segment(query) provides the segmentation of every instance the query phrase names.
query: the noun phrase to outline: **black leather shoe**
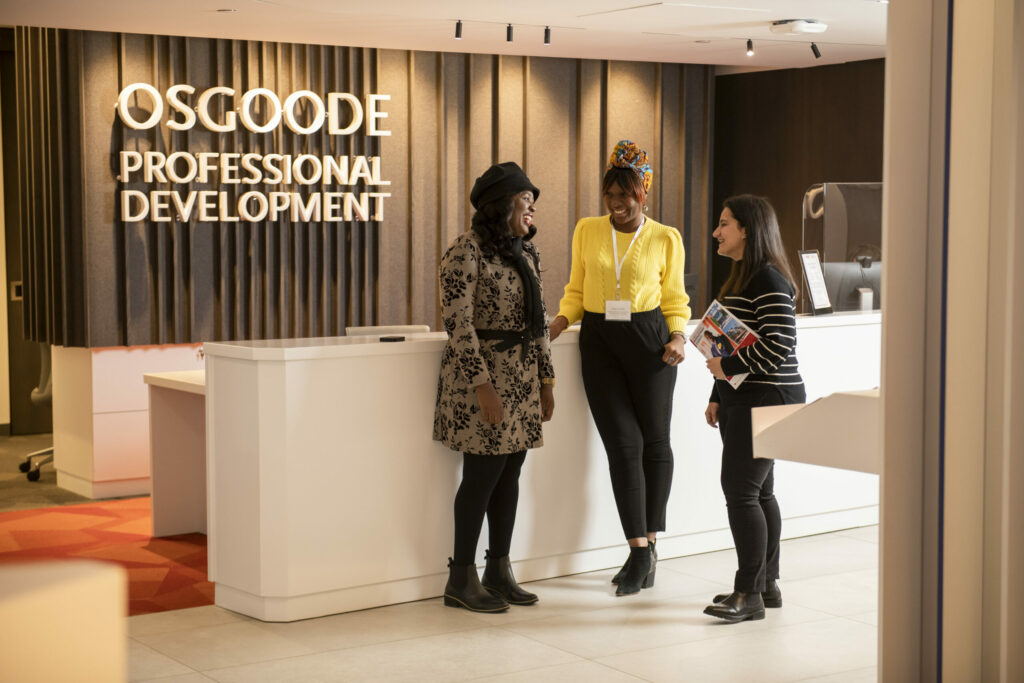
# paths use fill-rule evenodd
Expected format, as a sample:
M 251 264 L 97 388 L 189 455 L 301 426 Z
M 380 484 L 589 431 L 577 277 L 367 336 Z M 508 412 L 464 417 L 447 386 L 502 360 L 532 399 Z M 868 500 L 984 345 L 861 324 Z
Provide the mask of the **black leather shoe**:
M 771 580 L 766 583 L 766 590 L 761 593 L 765 608 L 782 608 L 782 594 L 775 580 Z M 715 595 L 712 602 L 716 604 L 723 602 L 731 594 L 719 594 Z
M 630 558 L 626 557 L 626 562 L 620 570 L 611 579 L 611 583 L 617 585 L 622 581 L 630 567 Z M 650 562 L 651 572 L 653 572 L 654 568 L 657 564 L 657 554 L 656 541 L 648 541 L 647 543 L 650 548 Z M 653 577 L 650 581 L 650 586 L 654 585 Z M 644 586 L 644 588 L 649 588 L 648 586 Z
M 451 557 L 449 559 L 449 578 L 444 593 L 444 605 L 452 607 L 461 607 L 471 611 L 492 613 L 505 611 L 509 609 L 509 603 L 503 598 L 484 589 L 480 582 L 475 564 L 463 565 L 455 565 Z
M 630 547 L 630 556 L 627 562 L 627 569 L 616 590 L 616 596 L 636 594 L 643 588 L 653 587 L 655 578 L 655 567 L 650 546 Z
M 481 583 L 484 588 L 493 593 L 500 596 L 510 604 L 515 605 L 530 605 L 538 602 L 538 596 L 521 588 L 514 577 L 508 556 L 500 557 L 492 557 L 487 550 L 485 569 Z
M 744 593 L 736 591 L 726 597 L 722 602 L 710 605 L 704 609 L 704 614 L 722 619 L 731 623 L 735 623 L 747 620 L 760 620 L 765 618 L 765 607 L 760 593 Z

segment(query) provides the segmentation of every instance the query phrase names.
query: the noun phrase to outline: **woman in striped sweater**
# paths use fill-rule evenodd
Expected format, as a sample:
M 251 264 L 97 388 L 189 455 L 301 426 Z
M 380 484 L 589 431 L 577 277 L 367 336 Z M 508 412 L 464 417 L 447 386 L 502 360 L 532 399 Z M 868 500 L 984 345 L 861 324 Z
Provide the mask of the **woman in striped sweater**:
M 765 607 L 781 607 L 782 599 L 778 587 L 781 516 L 773 491 L 773 460 L 752 457 L 751 409 L 755 407 L 805 402 L 805 393 L 796 358 L 795 284 L 786 258 L 774 209 L 766 199 L 748 194 L 727 198 L 713 237 L 718 241 L 718 253 L 733 260 L 731 274 L 718 295 L 721 303 L 758 334 L 760 340 L 728 357 L 712 357 L 706 364 L 716 380 L 705 415 L 708 425 L 719 426 L 723 444 L 721 481 L 738 558 L 733 593 L 715 596 L 705 613 L 731 622 L 764 619 Z M 748 372 L 749 376 L 734 390 L 725 377 Z

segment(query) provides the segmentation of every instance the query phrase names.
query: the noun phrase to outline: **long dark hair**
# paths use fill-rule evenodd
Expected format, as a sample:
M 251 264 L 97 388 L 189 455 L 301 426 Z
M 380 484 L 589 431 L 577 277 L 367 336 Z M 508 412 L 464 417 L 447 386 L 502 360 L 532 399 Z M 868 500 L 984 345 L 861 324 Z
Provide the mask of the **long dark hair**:
M 771 265 L 783 275 L 793 288 L 795 297 L 798 291 L 784 248 L 775 211 L 767 198 L 746 194 L 729 197 L 723 203 L 723 207 L 728 208 L 741 227 L 745 229 L 744 251 L 742 260 L 733 261 L 730 274 L 719 293 L 719 298 L 732 294 L 737 294 L 745 289 L 754 275 L 766 265 Z
M 481 237 L 481 250 L 486 258 L 491 258 L 497 254 L 506 262 L 511 262 L 513 258 L 512 248 L 513 236 L 509 227 L 509 222 L 513 209 L 513 199 L 519 192 L 494 199 L 480 206 L 474 213 L 471 220 L 472 229 Z

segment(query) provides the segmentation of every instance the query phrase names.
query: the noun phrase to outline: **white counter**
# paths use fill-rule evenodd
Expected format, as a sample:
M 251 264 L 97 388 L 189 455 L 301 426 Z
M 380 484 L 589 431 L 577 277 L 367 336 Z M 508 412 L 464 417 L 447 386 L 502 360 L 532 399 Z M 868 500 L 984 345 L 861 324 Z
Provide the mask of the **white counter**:
M 434 596 L 442 593 L 452 542 L 452 503 L 460 476 L 461 456 L 430 439 L 443 333 L 410 336 L 406 342 L 377 343 L 374 337 L 206 344 L 209 576 L 216 584 L 216 604 L 265 620 L 287 621 Z M 544 427 L 545 447 L 531 451 L 523 471 L 518 521 L 511 554 L 522 582 L 620 565 L 626 554 L 600 439 L 589 415 L 581 381 L 576 329 L 569 329 L 552 347 L 557 377 L 555 418 Z M 702 418 L 713 381 L 693 348 L 681 367 L 674 402 L 672 438 L 676 464 L 667 530 L 658 547 L 665 558 L 732 546 L 719 479 L 720 439 Z M 785 538 L 877 522 L 877 476 L 779 461 L 775 485 L 784 517 Z M 798 355 L 810 399 L 837 391 L 873 388 L 879 381 L 880 316 L 876 313 L 800 319 Z M 611 597 L 595 593 L 595 607 Z M 479 559 L 487 541 L 484 528 Z

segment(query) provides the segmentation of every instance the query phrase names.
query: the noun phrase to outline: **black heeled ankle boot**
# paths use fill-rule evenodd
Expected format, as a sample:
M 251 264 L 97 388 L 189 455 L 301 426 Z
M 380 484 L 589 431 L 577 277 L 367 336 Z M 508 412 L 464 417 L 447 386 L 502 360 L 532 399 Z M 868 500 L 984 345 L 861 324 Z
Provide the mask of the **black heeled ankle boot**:
M 782 608 L 782 596 L 781 591 L 778 586 L 776 580 L 770 580 L 766 582 L 766 590 L 761 593 L 765 608 Z M 717 604 L 722 602 L 729 597 L 730 594 L 722 594 L 715 595 L 712 602 Z
M 626 572 L 619 583 L 616 592 L 616 596 L 636 594 L 643 588 L 654 586 L 654 565 L 652 559 L 652 554 L 650 546 L 631 547 Z
M 633 555 L 629 555 L 624 563 L 620 569 L 613 577 L 611 580 L 611 583 L 616 585 L 620 583 L 625 575 L 627 574 L 630 563 L 630 557 Z
M 629 560 L 628 556 L 626 561 L 619 571 L 615 574 L 611 580 L 611 584 L 619 584 L 627 572 L 629 564 Z M 652 562 L 652 569 L 656 564 L 657 560 L 656 541 L 649 541 L 649 547 L 651 548 Z
M 463 565 L 456 565 L 453 560 L 449 557 L 449 578 L 444 593 L 444 605 L 452 607 L 460 607 L 477 612 L 501 612 L 509 609 L 509 604 L 501 597 L 495 595 L 484 589 L 480 582 L 475 564 Z
M 746 593 L 735 591 L 721 602 L 710 605 L 704 609 L 704 614 L 722 619 L 731 623 L 736 623 L 746 620 L 760 620 L 765 618 L 765 606 L 760 592 Z
M 486 551 L 486 565 L 481 583 L 483 587 L 489 591 L 502 597 L 511 605 L 530 605 L 538 602 L 538 596 L 523 589 L 519 586 L 512 572 L 509 556 L 495 557 L 490 555 L 490 551 Z

